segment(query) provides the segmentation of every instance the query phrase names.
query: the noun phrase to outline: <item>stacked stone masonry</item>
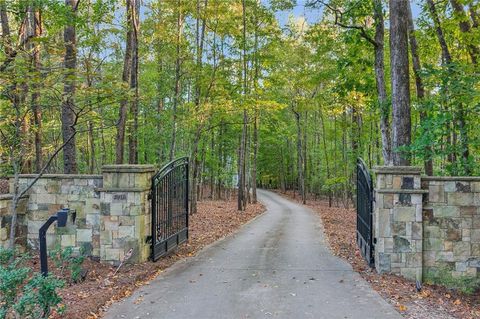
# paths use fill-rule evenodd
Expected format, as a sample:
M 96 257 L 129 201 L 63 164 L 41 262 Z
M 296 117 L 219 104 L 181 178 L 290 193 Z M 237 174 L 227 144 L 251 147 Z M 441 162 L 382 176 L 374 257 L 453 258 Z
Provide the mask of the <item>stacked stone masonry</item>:
M 100 226 L 101 230 L 100 253 L 101 260 L 113 263 L 123 260 L 125 255 L 132 249 L 132 255 L 129 260 L 133 262 L 143 261 L 148 259 L 150 247 L 147 240 L 151 234 L 151 218 L 149 196 L 152 176 L 154 172 L 154 167 L 146 165 L 115 165 L 103 167 L 103 188 L 100 189 L 101 209 Z
M 453 277 L 466 276 L 477 276 L 477 270 L 480 265 L 480 178 L 436 177 L 426 177 L 422 179 L 423 188 L 428 190 L 423 209 L 424 233 L 424 272 L 433 274 L 439 270 L 448 270 Z
M 376 239 L 375 256 L 376 269 L 381 272 L 390 272 L 398 274 L 410 279 L 422 280 L 422 255 L 423 249 L 422 230 L 422 193 L 419 169 L 407 167 L 376 167 L 377 183 L 375 210 L 375 231 L 374 235 Z
M 99 256 L 100 248 L 99 242 L 100 226 L 99 220 L 100 196 L 97 188 L 102 186 L 102 175 L 77 175 L 51 174 L 43 176 L 32 186 L 28 193 L 28 202 L 26 207 L 27 231 L 27 244 L 29 248 L 38 249 L 38 231 L 48 218 L 63 208 L 68 208 L 76 211 L 76 219 L 74 224 L 71 216 L 66 228 L 56 228 L 56 223 L 47 231 L 47 245 L 51 249 L 58 244 L 63 248 L 71 246 L 83 251 L 89 256 Z M 18 188 L 23 189 L 34 180 L 35 175 L 21 175 Z M 13 180 L 11 180 L 9 191 L 13 191 Z
M 9 246 L 10 228 L 12 216 L 10 213 L 12 209 L 12 196 L 8 194 L 0 195 L 0 246 L 5 248 Z M 26 207 L 28 200 L 28 195 L 20 199 L 18 210 L 20 212 L 17 217 L 16 238 L 16 243 L 18 247 L 25 248 L 27 235 L 28 225 L 25 212 L 26 212 Z
M 440 271 L 450 273 L 452 277 L 477 276 L 477 271 L 480 266 L 480 177 L 431 177 L 421 176 L 421 169 L 413 167 L 375 167 L 376 176 L 375 203 L 374 213 L 375 263 L 377 271 L 394 273 L 413 280 L 421 280 L 426 276 L 434 275 Z
M 73 247 L 87 255 L 114 264 L 120 263 L 128 252 L 133 250 L 129 262 L 138 262 L 147 260 L 150 253 L 148 240 L 151 233 L 151 220 L 149 194 L 152 174 L 156 171 L 152 165 L 112 165 L 103 167 L 101 175 L 77 175 L 51 174 L 43 175 L 34 185 L 20 202 L 17 227 L 17 244 L 23 248 L 38 249 L 38 231 L 50 216 L 63 208 L 69 208 L 77 214 L 74 222 L 71 214 L 66 227 L 57 228 L 55 222 L 47 233 L 47 244 L 50 250 L 59 244 L 62 248 Z M 12 195 L 1 195 L 0 200 L 0 245 L 7 246 L 10 226 Z M 34 179 L 36 175 L 21 175 L 19 181 L 19 189 L 25 188 Z M 13 191 L 13 179 L 11 179 L 9 191 Z

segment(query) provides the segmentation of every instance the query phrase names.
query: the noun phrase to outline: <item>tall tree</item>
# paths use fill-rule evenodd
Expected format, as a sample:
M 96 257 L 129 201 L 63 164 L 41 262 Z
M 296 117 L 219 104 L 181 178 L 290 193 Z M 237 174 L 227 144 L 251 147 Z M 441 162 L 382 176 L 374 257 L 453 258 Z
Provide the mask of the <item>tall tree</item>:
M 373 0 L 374 10 L 375 34 L 373 43 L 374 49 L 375 60 L 374 64 L 375 68 L 375 75 L 378 98 L 380 109 L 380 124 L 382 143 L 382 153 L 385 165 L 392 165 L 391 133 L 389 120 L 390 116 L 389 117 L 390 110 L 385 80 L 384 46 L 384 17 L 382 4 L 382 0 Z
M 42 167 L 42 112 L 40 102 L 40 84 L 38 80 L 32 82 L 31 89 L 31 107 L 33 115 L 34 127 L 35 160 L 35 172 L 39 172 Z M 27 13 L 28 17 L 28 34 L 36 38 L 40 37 L 42 33 L 42 29 L 41 12 L 39 7 L 32 4 L 29 8 Z M 34 75 L 39 79 L 41 65 L 40 58 L 40 45 L 37 43 L 30 43 L 31 57 L 31 67 Z
M 126 19 L 127 27 L 124 58 L 122 78 L 123 83 L 130 89 L 132 85 L 132 68 L 134 61 L 135 36 L 136 29 L 135 31 L 136 24 L 135 19 L 137 4 L 135 3 L 139 0 L 126 0 Z M 116 164 L 123 164 L 125 152 L 125 138 L 126 126 L 128 115 L 128 97 L 123 97 L 120 103 L 119 114 L 119 118 L 117 123 L 116 146 Z
M 255 97 L 255 101 L 253 121 L 253 158 L 251 167 L 252 191 L 252 202 L 257 204 L 257 170 L 258 148 L 258 129 L 259 119 L 257 101 L 258 103 L 259 77 L 260 64 L 259 57 L 259 44 L 258 33 L 259 23 L 257 13 L 259 8 L 255 7 L 254 14 L 254 65 L 253 86 Z
M 200 109 L 202 101 L 202 86 L 203 56 L 205 40 L 206 24 L 206 16 L 201 14 L 201 4 L 200 0 L 197 0 L 196 5 L 196 21 L 195 44 L 195 58 L 196 60 L 194 73 L 195 77 L 194 90 L 194 98 L 195 112 L 198 116 L 201 112 Z M 193 148 L 191 157 L 192 173 L 191 200 L 190 210 L 192 215 L 197 212 L 197 206 L 200 171 L 199 147 L 200 145 L 204 123 L 200 122 L 196 124 L 193 141 Z M 204 0 L 203 5 L 203 11 L 206 11 L 208 4 L 208 0 Z
M 180 102 L 181 94 L 181 70 L 182 64 L 181 49 L 181 45 L 183 30 L 183 20 L 182 5 L 181 0 L 177 0 L 177 16 L 176 45 L 175 72 L 175 76 L 174 93 L 172 111 L 172 133 L 171 140 L 169 158 L 171 162 L 175 156 L 176 141 L 177 135 L 177 109 Z
M 390 0 L 390 51 L 392 98 L 392 109 L 393 113 L 392 122 L 392 132 L 393 160 L 394 165 L 410 165 L 410 157 L 403 148 L 410 145 L 411 141 L 411 119 L 410 100 L 409 77 L 408 33 L 408 0 Z
M 63 149 L 64 174 L 74 174 L 78 172 L 77 166 L 76 153 L 75 126 L 74 126 L 77 115 L 75 109 L 76 72 L 77 62 L 76 31 L 76 16 L 78 7 L 80 0 L 65 0 L 65 4 L 69 11 L 67 24 L 64 29 L 64 41 L 65 45 L 64 66 L 65 70 L 64 83 L 64 95 L 62 103 L 62 110 L 61 114 L 62 124 L 62 134 L 64 143 L 68 141 Z
M 140 5 L 140 0 L 131 0 L 131 19 L 129 28 L 132 28 L 131 49 L 132 60 L 131 71 L 130 88 L 133 92 L 133 98 L 130 104 L 130 113 L 132 118 L 130 127 L 129 128 L 129 164 L 138 164 L 138 117 L 139 95 L 138 81 L 139 71 L 139 43 Z
M 238 210 L 245 210 L 246 206 L 246 196 L 245 192 L 246 188 L 246 160 L 247 138 L 248 120 L 248 116 L 246 106 L 247 82 L 247 64 L 246 32 L 246 0 L 242 0 L 242 36 L 243 34 L 242 43 L 242 87 L 243 103 L 244 103 L 242 132 L 240 141 L 239 158 L 238 164 L 239 166 L 238 173 L 239 171 L 238 202 Z
M 435 29 L 439 43 L 441 48 L 442 56 L 442 60 L 444 64 L 450 64 L 452 61 L 451 55 L 448 47 L 438 14 L 435 3 L 431 0 L 427 0 L 427 3 L 432 20 L 433 20 Z
M 302 143 L 303 145 L 302 138 L 301 117 L 299 111 L 292 107 L 293 112 L 295 117 L 297 133 L 297 159 L 298 181 L 298 186 L 303 205 L 306 203 L 305 176 L 304 171 L 304 157 Z

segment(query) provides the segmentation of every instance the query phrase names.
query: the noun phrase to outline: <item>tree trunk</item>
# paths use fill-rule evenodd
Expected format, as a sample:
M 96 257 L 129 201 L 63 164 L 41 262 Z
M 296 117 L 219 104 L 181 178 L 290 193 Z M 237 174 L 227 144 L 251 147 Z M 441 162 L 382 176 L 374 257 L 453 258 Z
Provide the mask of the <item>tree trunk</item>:
M 408 0 L 390 0 L 390 31 L 391 73 L 392 98 L 393 120 L 392 130 L 393 134 L 392 144 L 393 148 L 393 164 L 397 166 L 402 165 L 410 165 L 410 157 L 405 150 L 399 149 L 409 146 L 411 141 L 411 125 L 410 102 L 409 79 L 408 35 Z
M 241 136 L 239 158 L 239 178 L 238 201 L 238 210 L 245 210 L 246 208 L 245 194 L 244 191 L 246 187 L 246 159 L 245 161 L 246 153 L 246 145 L 247 133 L 248 117 L 246 107 L 244 104 L 242 134 Z M 243 39 L 242 43 L 243 49 L 242 59 L 243 63 L 243 79 L 242 83 L 243 89 L 243 101 L 246 102 L 247 86 L 247 77 L 246 42 L 246 4 L 245 0 L 242 0 Z
M 322 131 L 322 137 L 324 152 L 325 160 L 325 164 L 327 179 L 330 179 L 331 174 L 330 169 L 328 154 L 326 138 L 326 132 L 325 123 L 322 111 L 320 107 L 319 112 L 319 113 L 321 121 Z M 328 190 L 329 206 L 330 208 L 332 205 L 332 192 Z
M 258 143 L 258 112 L 256 108 L 255 111 L 253 122 L 253 152 L 252 173 L 252 201 L 254 204 L 257 203 L 257 165 Z
M 408 3 L 408 18 L 409 40 L 410 48 L 412 59 L 413 71 L 415 80 L 417 99 L 421 102 L 425 97 L 425 90 L 424 85 L 422 79 L 420 75 L 421 70 L 421 66 L 420 57 L 419 57 L 417 40 L 415 34 L 415 30 L 410 3 Z M 430 146 L 425 146 L 425 152 L 427 157 L 424 161 L 425 174 L 430 176 L 433 175 L 433 162 L 431 156 L 432 151 Z M 427 111 L 421 108 L 420 115 L 420 119 L 422 122 L 426 120 L 427 116 Z
M 428 7 L 433 21 L 439 43 L 441 47 L 442 57 L 443 64 L 450 64 L 452 61 L 452 59 L 447 45 L 438 15 L 435 4 L 434 4 L 433 0 L 427 0 Z
M 134 11 L 133 7 L 136 0 L 126 0 L 127 33 L 126 40 L 126 44 L 122 77 L 122 81 L 130 87 L 131 79 L 133 57 L 132 52 L 133 33 L 134 31 L 132 27 L 134 16 L 133 18 Z M 116 146 L 116 164 L 123 164 L 124 160 L 125 146 L 125 136 L 127 117 L 128 98 L 122 98 L 119 110 L 119 119 L 117 123 Z
M 12 55 L 11 38 L 10 28 L 8 15 L 5 1 L 0 1 L 0 18 L 2 34 L 1 35 L 3 41 L 5 54 L 6 56 L 10 56 Z
M 40 91 L 39 89 L 40 85 L 35 79 L 31 85 L 32 94 L 31 95 L 31 107 L 33 116 L 34 130 L 35 158 L 35 172 L 38 173 L 42 167 L 42 112 L 39 100 L 40 100 Z M 39 37 L 42 33 L 42 29 L 41 14 L 38 8 L 31 6 L 28 13 L 29 15 L 29 27 L 30 31 L 28 33 L 33 35 L 33 37 Z M 34 73 L 39 79 L 40 69 L 40 46 L 37 42 L 33 44 L 29 44 L 32 50 L 31 61 L 31 66 Z
M 302 145 L 302 149 L 303 155 L 302 156 L 303 164 L 302 162 L 303 168 L 303 177 L 304 183 L 303 181 L 304 197 L 304 205 L 306 202 L 306 200 L 308 192 L 308 186 L 307 182 L 309 179 L 307 167 L 308 160 L 307 151 L 307 143 L 308 139 L 307 139 L 308 117 L 308 113 L 309 112 L 305 111 L 304 117 L 303 134 Z
M 258 144 L 258 128 L 259 120 L 258 107 L 256 104 L 255 106 L 253 122 L 253 157 L 251 177 L 252 183 L 252 201 L 254 204 L 257 203 L 257 166 Z M 258 44 L 258 27 L 257 10 L 254 11 L 255 16 L 254 43 L 254 61 L 255 65 L 254 76 L 254 83 L 253 81 L 255 98 L 257 103 L 258 97 L 258 91 L 259 69 Z
M 245 163 L 246 141 L 247 129 L 248 117 L 247 112 L 245 109 L 243 112 L 243 122 L 241 138 L 240 142 L 239 159 L 239 177 L 238 200 L 238 210 L 242 211 L 246 209 L 246 196 L 245 192 L 246 186 L 246 170 Z
M 183 24 L 181 8 L 181 4 L 180 0 L 178 0 L 177 4 L 179 9 L 177 17 L 177 28 L 176 49 L 175 72 L 175 77 L 174 96 L 172 110 L 173 115 L 172 124 L 172 132 L 170 149 L 169 158 L 171 162 L 174 159 L 175 155 L 176 142 L 177 124 L 177 108 L 180 101 L 180 88 L 181 66 L 180 47 L 180 43 L 182 38 L 183 28 Z
M 251 165 L 251 131 L 250 126 L 247 125 L 246 145 L 245 148 L 245 195 L 246 199 L 245 202 L 249 204 L 251 204 L 251 192 L 250 194 L 251 186 L 251 173 L 250 175 L 251 169 L 250 171 Z
M 296 122 L 297 130 L 297 159 L 298 181 L 298 187 L 302 202 L 304 205 L 306 201 L 305 194 L 305 183 L 304 174 L 303 159 L 302 136 L 300 116 L 300 112 L 292 109 L 294 113 Z
M 382 144 L 382 153 L 385 165 L 391 165 L 392 163 L 391 136 L 389 118 L 389 112 L 390 114 L 385 78 L 384 51 L 384 20 L 381 0 L 374 0 L 375 37 L 374 42 L 375 42 L 374 49 L 375 60 L 374 64 L 376 84 L 379 104 L 380 108 L 380 124 Z
M 138 77 L 138 47 L 139 25 L 139 20 L 140 0 L 131 0 L 132 2 L 131 8 L 132 12 L 131 26 L 128 27 L 132 29 L 131 52 L 132 52 L 130 89 L 135 93 L 130 105 L 130 111 L 132 118 L 131 124 L 129 130 L 129 164 L 138 164 L 138 106 L 139 100 Z
M 77 58 L 76 49 L 76 33 L 75 22 L 78 3 L 79 0 L 65 0 L 65 4 L 69 9 L 69 19 L 68 23 L 64 29 L 64 39 L 65 47 L 64 66 L 65 70 L 64 87 L 64 95 L 62 105 L 61 117 L 62 125 L 62 132 L 63 142 L 70 140 L 63 149 L 64 171 L 65 174 L 74 174 L 78 173 L 76 159 L 76 146 L 75 137 L 69 140 L 70 136 L 74 135 L 74 127 L 73 127 L 76 115 L 75 110 L 74 95 L 75 97 L 75 83 Z
M 95 172 L 95 142 L 93 130 L 93 124 L 91 121 L 87 123 L 88 126 L 89 142 L 90 146 L 90 151 L 89 170 L 90 174 L 94 174 Z
M 197 18 L 196 45 L 196 57 L 197 67 L 195 77 L 195 94 L 194 98 L 195 108 L 195 112 L 199 112 L 201 100 L 201 93 L 202 95 L 200 76 L 203 65 L 202 61 L 205 29 L 205 20 L 200 18 L 200 0 L 197 0 Z M 192 174 L 191 201 L 191 214 L 195 214 L 197 210 L 197 189 L 199 169 L 198 148 L 202 131 L 202 124 L 200 123 L 196 125 L 194 140 L 194 144 L 191 163 L 192 165 Z M 207 9 L 208 0 L 204 0 L 204 10 Z M 200 21 L 203 23 L 200 31 Z

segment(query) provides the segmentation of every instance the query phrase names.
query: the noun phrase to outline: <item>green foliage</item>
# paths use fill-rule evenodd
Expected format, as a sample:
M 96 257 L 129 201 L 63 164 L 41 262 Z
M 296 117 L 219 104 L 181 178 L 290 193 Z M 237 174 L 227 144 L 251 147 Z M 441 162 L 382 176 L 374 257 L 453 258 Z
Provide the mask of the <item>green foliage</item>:
M 54 264 L 55 264 L 56 268 L 60 269 L 60 276 L 64 276 L 64 271 L 67 270 L 70 275 L 70 280 L 74 282 L 78 282 L 82 268 L 82 265 L 85 259 L 84 252 L 82 248 L 80 249 L 79 253 L 75 253 L 73 247 L 67 247 L 63 249 L 59 244 L 54 248 L 49 251 L 49 255 Z
M 47 318 L 54 307 L 58 313 L 62 313 L 65 309 L 63 305 L 60 304 L 62 300 L 57 292 L 58 289 L 64 287 L 64 281 L 57 278 L 54 275 L 50 274 L 46 277 L 39 273 L 35 273 L 28 282 L 23 289 L 23 293 L 18 302 L 14 308 L 20 314 L 24 316 L 27 314 L 30 315 L 34 318 Z
M 18 296 L 21 295 L 22 289 L 30 274 L 30 269 L 21 265 L 26 257 L 14 257 L 15 252 L 0 247 L 0 296 L 1 314 L 0 318 L 4 318 L 9 311 L 15 306 L 18 301 Z
M 64 281 L 59 279 L 52 275 L 45 277 L 38 273 L 32 273 L 31 267 L 26 266 L 31 257 L 27 255 L 15 253 L 14 251 L 0 247 L 0 318 L 6 318 L 12 315 L 23 318 L 48 318 L 54 308 L 58 312 L 63 311 L 63 307 L 59 306 L 62 300 L 56 291 L 64 286 Z
M 457 290 L 461 292 L 469 295 L 473 294 L 479 290 L 480 286 L 480 278 L 470 276 L 454 277 L 452 274 L 452 270 L 446 267 L 426 272 L 424 280 L 430 284 L 436 284 L 444 286 L 448 288 Z
M 348 179 L 345 177 L 336 177 L 334 178 L 327 178 L 324 183 L 322 187 L 322 190 L 327 193 L 333 193 L 338 192 L 345 188 L 345 186 L 348 182 Z
M 422 101 L 418 101 L 415 105 L 419 112 L 424 112 L 425 116 L 419 124 L 411 146 L 404 150 L 410 152 L 414 156 L 420 159 L 432 159 L 439 162 L 446 158 L 454 158 L 454 161 L 449 161 L 443 165 L 443 170 L 439 170 L 440 174 L 457 175 L 476 175 L 480 172 L 480 168 L 476 162 L 474 155 L 480 148 L 480 135 L 472 134 L 473 128 L 478 123 L 478 113 L 480 106 L 480 94 L 478 90 L 480 79 L 471 66 L 456 62 L 443 66 L 427 66 L 422 74 L 427 88 L 433 91 L 438 89 L 438 94 L 432 95 Z M 463 156 L 468 149 L 468 156 Z
M 257 182 L 275 187 L 298 188 L 299 164 L 298 143 L 304 150 L 305 185 L 308 191 L 317 194 L 344 194 L 353 192 L 355 157 L 363 157 L 369 166 L 382 165 L 382 149 L 379 123 L 382 114 L 391 120 L 388 12 L 387 1 L 379 1 L 385 14 L 385 57 L 386 103 L 378 102 L 373 41 L 375 34 L 374 1 L 303 1 L 307 8 L 315 7 L 319 17 L 297 15 L 299 2 L 294 0 L 214 0 L 205 2 L 187 1 L 148 1 L 143 5 L 139 39 L 138 136 L 129 135 L 134 121 L 132 111 L 127 117 L 127 139 L 137 137 L 139 162 L 160 165 L 168 161 L 171 156 L 196 156 L 193 162 L 199 164 L 198 181 L 221 189 L 235 187 L 238 171 L 238 150 L 243 121 L 243 110 L 247 111 L 247 171 L 254 172 L 254 122 L 258 126 Z M 114 0 L 80 1 L 75 19 L 64 2 L 51 0 L 6 1 L 12 36 L 10 43 L 20 43 L 19 35 L 27 3 L 41 10 L 43 35 L 30 40 L 40 48 L 40 70 L 35 70 L 31 62 L 33 46 L 26 45 L 3 72 L 0 82 L 0 154 L 6 154 L 1 158 L 0 175 L 12 174 L 11 161 L 23 161 L 17 167 L 28 173 L 34 169 L 34 132 L 40 131 L 44 158 L 61 144 L 61 109 L 64 73 L 62 66 L 65 45 L 61 35 L 66 24 L 74 21 L 77 35 L 77 55 L 75 109 L 80 115 L 76 137 L 78 173 L 99 173 L 103 164 L 114 163 L 119 104 L 122 100 L 133 101 L 136 93 L 122 80 L 126 33 L 125 3 Z M 437 1 L 436 6 L 452 61 L 448 66 L 444 63 L 436 32 L 427 6 L 415 6 L 414 23 L 422 68 L 420 75 L 425 87 L 425 98 L 416 98 L 413 73 L 411 77 L 412 115 L 412 145 L 397 150 L 411 155 L 413 165 L 423 166 L 424 161 L 432 160 L 436 175 L 480 175 L 480 136 L 478 132 L 480 105 L 480 77 L 469 53 L 469 47 L 480 47 L 480 28 L 476 28 L 465 5 L 465 16 L 453 13 L 448 2 Z M 42 125 L 34 124 L 31 95 L 38 88 Z M 19 107 L 17 115 L 9 87 L 28 94 L 18 96 Z M 49 172 L 63 171 L 62 154 L 52 162 Z M 6 61 L 7 38 L 0 40 L 0 61 Z M 460 20 L 473 26 L 468 33 L 462 32 L 459 27 Z M 298 141 L 295 111 L 300 116 L 300 141 Z M 243 33 L 243 3 L 245 3 L 245 40 Z M 246 88 L 243 82 L 244 62 L 247 67 Z M 69 270 L 76 277 L 78 268 Z

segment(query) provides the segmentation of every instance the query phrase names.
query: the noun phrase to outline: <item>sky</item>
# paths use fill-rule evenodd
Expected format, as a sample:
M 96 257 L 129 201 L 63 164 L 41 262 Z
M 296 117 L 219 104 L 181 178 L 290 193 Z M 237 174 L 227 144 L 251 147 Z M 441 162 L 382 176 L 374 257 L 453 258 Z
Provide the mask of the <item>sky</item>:
M 309 1 L 307 0 L 296 0 L 296 4 L 293 10 L 277 12 L 276 16 L 280 24 L 280 25 L 284 25 L 288 22 L 289 16 L 293 16 L 293 17 L 297 18 L 304 17 L 308 24 L 313 24 L 318 21 L 322 13 L 322 9 L 305 8 L 305 4 Z M 414 18 L 420 14 L 421 10 L 417 0 L 411 1 L 412 13 Z M 263 2 L 268 2 L 268 0 L 260 0 Z
M 280 24 L 281 25 L 285 25 L 288 21 L 289 16 L 291 15 L 298 18 L 303 17 L 309 24 L 313 24 L 318 21 L 321 15 L 322 9 L 305 8 L 305 3 L 309 0 L 297 0 L 296 6 L 290 11 L 286 11 L 276 12 L 276 16 Z

